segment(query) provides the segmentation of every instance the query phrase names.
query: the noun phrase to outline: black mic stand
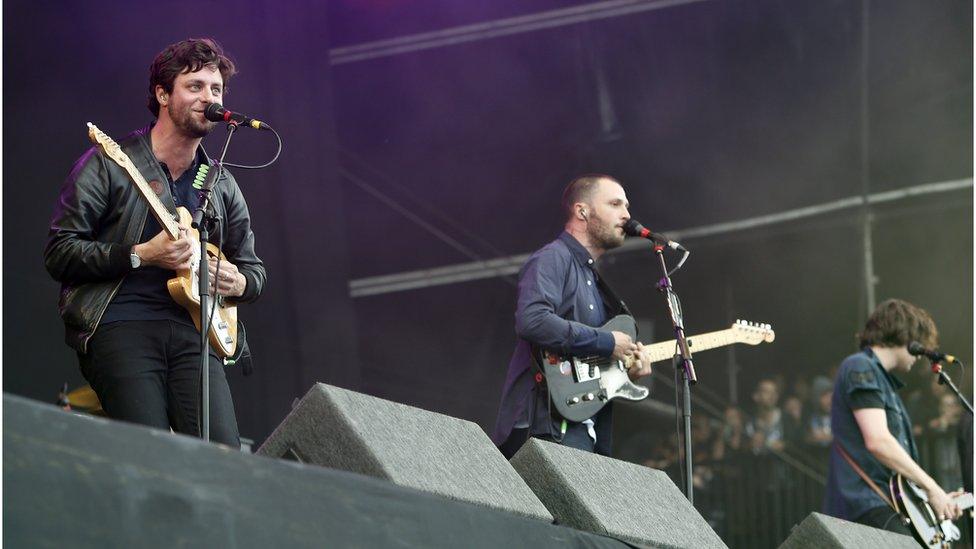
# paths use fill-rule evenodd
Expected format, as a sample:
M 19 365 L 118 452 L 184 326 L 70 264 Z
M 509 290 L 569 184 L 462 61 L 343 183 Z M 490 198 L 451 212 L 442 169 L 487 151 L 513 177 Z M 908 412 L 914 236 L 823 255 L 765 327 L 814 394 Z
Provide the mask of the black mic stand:
M 972 405 L 965 398 L 954 384 L 949 376 L 944 372 L 942 364 L 937 361 L 932 363 L 932 371 L 939 376 L 939 384 L 948 385 L 966 409 L 972 414 L 974 413 Z
M 678 349 L 673 361 L 676 373 L 681 372 L 683 391 L 682 401 L 683 408 L 682 412 L 684 432 L 685 462 L 685 493 L 690 503 L 694 505 L 693 487 L 691 423 L 691 397 L 690 386 L 697 383 L 697 378 L 685 335 L 683 324 L 683 316 L 678 298 L 673 288 L 663 254 L 663 246 L 655 243 L 654 250 L 658 257 L 663 276 L 657 285 L 658 290 L 665 293 L 669 311 L 672 322 Z M 680 362 L 682 369 L 677 367 Z
M 216 218 L 210 211 L 211 192 L 223 169 L 223 161 L 238 123 L 232 122 L 227 125 L 228 133 L 220 157 L 208 173 L 201 190 L 201 201 L 192 218 L 192 227 L 198 229 L 200 244 L 200 262 L 198 266 L 198 280 L 200 311 L 200 329 L 201 343 L 200 366 L 201 391 L 200 402 L 200 435 L 203 440 L 210 441 L 210 399 L 209 352 L 210 346 L 208 337 L 211 322 L 210 313 L 210 306 L 209 274 L 207 248 L 210 227 L 215 223 Z

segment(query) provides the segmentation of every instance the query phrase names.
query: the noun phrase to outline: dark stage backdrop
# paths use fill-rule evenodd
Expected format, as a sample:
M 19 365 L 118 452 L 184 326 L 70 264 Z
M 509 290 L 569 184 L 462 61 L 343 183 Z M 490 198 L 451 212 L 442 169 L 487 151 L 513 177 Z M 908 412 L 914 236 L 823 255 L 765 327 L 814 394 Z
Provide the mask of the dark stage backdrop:
M 577 173 L 593 171 L 615 174 L 626 186 L 633 216 L 658 230 L 705 226 L 933 182 L 972 178 L 972 3 L 734 0 L 701 2 L 337 65 L 334 70 L 341 167 L 372 187 L 348 179 L 350 271 L 356 279 L 530 252 L 554 237 L 562 226 L 557 204 L 563 186 Z M 853 336 L 867 316 L 861 210 L 849 210 L 689 241 L 692 258 L 675 279 L 690 333 L 721 329 L 738 318 L 772 323 L 778 335 L 774 345 L 699 354 L 700 389 L 749 408 L 752 388 L 761 377 L 807 378 L 826 373 L 857 347 Z M 513 348 L 514 287 L 509 279 L 495 278 L 355 298 L 364 387 L 375 394 L 469 418 L 491 428 L 507 363 Z M 872 208 L 876 300 L 899 296 L 929 309 L 940 324 L 943 347 L 972 356 L 972 187 L 953 192 L 892 202 Z M 337 47 L 522 13 L 525 2 L 475 2 L 373 3 L 348 0 L 335 3 L 330 22 Z M 671 330 L 663 300 L 651 287 L 658 277 L 650 254 L 632 252 L 609 257 L 603 268 L 638 315 L 647 318 L 660 340 Z M 375 196 L 378 188 L 404 208 L 396 211 Z M 452 239 L 434 238 L 417 216 Z M 670 402 L 672 394 L 660 387 L 654 397 Z M 536 11 L 555 8 L 554 3 L 538 2 Z M 733 386 L 728 367 L 739 369 Z
M 490 431 L 513 342 L 513 280 L 499 277 L 352 299 L 346 285 L 351 280 L 531 252 L 559 233 L 558 196 L 569 178 L 585 170 L 612 173 L 625 183 L 635 217 L 657 230 L 703 226 L 932 182 L 972 178 L 972 2 L 726 0 L 705 1 L 332 66 L 328 49 L 586 3 L 548 0 L 270 2 L 169 2 L 164 12 L 120 2 L 49 7 L 21 1 L 4 4 L 4 183 L 4 390 L 52 401 L 61 382 L 82 383 L 56 313 L 57 287 L 42 270 L 41 254 L 52 203 L 70 164 L 88 147 L 83 123 L 90 120 L 117 136 L 149 120 L 144 106 L 146 66 L 162 45 L 190 36 L 213 35 L 232 53 L 240 69 L 225 103 L 275 124 L 286 140 L 285 154 L 272 170 L 236 173 L 249 201 L 261 256 L 268 262 L 270 284 L 261 302 L 242 310 L 256 356 L 256 375 L 231 379 L 244 435 L 261 441 L 313 381 L 325 381 L 474 421 Z M 866 304 L 860 211 L 850 210 L 689 241 L 693 258 L 675 278 L 690 333 L 724 328 L 737 317 L 772 323 L 778 332 L 775 344 L 698 356 L 702 390 L 744 401 L 760 376 L 809 377 L 826 372 L 854 348 L 853 334 L 864 321 Z M 937 195 L 892 202 L 872 209 L 877 298 L 903 297 L 930 309 L 940 324 L 944 349 L 972 358 L 972 187 Z M 663 340 L 669 329 L 650 256 L 632 251 L 607 258 L 604 269 L 621 294 Z M 237 160 L 260 159 L 273 150 L 269 136 L 239 133 L 231 155 Z M 727 369 L 738 366 L 734 385 Z
M 52 402 L 61 383 L 83 384 L 73 352 L 63 343 L 63 328 L 57 313 L 58 286 L 43 271 L 42 252 L 52 208 L 60 186 L 76 158 L 89 147 L 84 123 L 90 121 L 117 138 L 153 119 L 146 107 L 149 62 L 164 45 L 189 37 L 212 36 L 222 43 L 239 67 L 224 102 L 230 107 L 270 122 L 282 135 L 286 146 L 273 168 L 256 171 L 234 170 L 250 206 L 258 254 L 266 263 L 270 278 L 262 299 L 241 309 L 255 362 L 255 374 L 244 379 L 236 368 L 229 371 L 243 437 L 263 439 L 286 414 L 293 399 L 318 380 L 356 388 L 358 377 L 352 304 L 346 289 L 347 269 L 344 212 L 336 166 L 331 74 L 327 56 L 326 15 L 319 2 L 258 1 L 237 3 L 199 2 L 5 2 L 4 7 L 4 254 L 4 390 Z M 234 138 L 228 159 L 243 164 L 260 164 L 275 151 L 273 135 L 242 130 Z M 205 143 L 213 157 L 219 153 L 225 130 L 219 127 Z

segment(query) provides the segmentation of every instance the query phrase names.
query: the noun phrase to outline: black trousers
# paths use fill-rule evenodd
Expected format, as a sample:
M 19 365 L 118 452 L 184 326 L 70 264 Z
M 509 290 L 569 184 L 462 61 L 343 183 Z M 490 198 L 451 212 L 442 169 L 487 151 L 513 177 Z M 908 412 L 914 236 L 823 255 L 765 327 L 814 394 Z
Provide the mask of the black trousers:
M 98 327 L 88 344 L 88 354 L 78 356 L 82 373 L 97 394 L 106 413 L 112 418 L 199 437 L 200 357 L 200 334 L 194 327 L 170 320 L 112 322 Z M 221 360 L 211 352 L 209 364 L 210 380 L 210 439 L 239 449 L 240 440 L 233 402 Z
M 855 519 L 854 522 L 905 535 L 912 536 L 911 532 L 901 519 L 899 514 L 894 511 L 890 506 L 882 506 L 871 509 Z

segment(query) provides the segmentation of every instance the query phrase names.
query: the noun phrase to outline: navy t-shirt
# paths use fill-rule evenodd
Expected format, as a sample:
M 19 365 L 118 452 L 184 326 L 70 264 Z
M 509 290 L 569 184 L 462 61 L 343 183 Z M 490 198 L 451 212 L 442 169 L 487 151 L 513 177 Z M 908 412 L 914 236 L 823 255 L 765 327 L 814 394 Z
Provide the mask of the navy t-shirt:
M 885 410 L 888 430 L 913 459 L 918 460 L 918 452 L 912 432 L 912 425 L 907 410 L 897 392 L 905 384 L 883 368 L 880 361 L 869 347 L 858 353 L 847 357 L 842 363 L 838 372 L 831 405 L 831 425 L 834 441 L 831 450 L 824 509 L 827 514 L 840 518 L 853 521 L 871 509 L 887 505 L 868 485 L 839 453 L 836 447 L 839 443 L 852 458 L 883 492 L 887 492 L 891 471 L 883 465 L 866 449 L 863 436 L 854 416 L 855 409 L 878 408 Z
M 167 289 L 167 282 L 176 276 L 174 271 L 151 266 L 145 266 L 131 271 L 124 279 L 120 288 L 108 306 L 101 320 L 100 325 L 121 321 L 146 320 L 171 320 L 193 326 L 192 320 L 188 312 L 173 300 Z M 186 207 L 191 213 L 199 206 L 201 192 L 191 186 L 200 164 L 206 160 L 201 148 L 193 162 L 175 181 L 165 163 L 160 163 L 162 168 L 168 179 L 171 193 L 177 207 Z M 148 242 L 163 229 L 150 211 L 147 217 L 140 243 Z

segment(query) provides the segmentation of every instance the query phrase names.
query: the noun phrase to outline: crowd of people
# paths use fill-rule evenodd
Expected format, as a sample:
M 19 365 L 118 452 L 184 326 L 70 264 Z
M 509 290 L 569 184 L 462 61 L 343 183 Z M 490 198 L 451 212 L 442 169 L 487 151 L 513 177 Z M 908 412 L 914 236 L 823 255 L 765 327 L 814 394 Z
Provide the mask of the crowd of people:
M 830 417 L 833 383 L 830 372 L 812 377 L 798 377 L 788 380 L 783 376 L 760 379 L 750 394 L 748 406 L 727 405 L 720 419 L 700 412 L 693 418 L 692 435 L 692 453 L 695 464 L 694 479 L 699 489 L 707 489 L 727 463 L 740 462 L 739 458 L 774 455 L 794 464 L 807 467 L 820 474 L 826 472 L 829 448 L 832 442 Z M 957 486 L 962 482 L 956 440 L 964 410 L 957 397 L 944 385 L 939 384 L 937 376 L 932 376 L 931 383 L 910 383 L 902 397 L 914 422 L 914 434 L 936 476 L 948 486 Z M 654 468 L 677 473 L 680 456 L 676 438 L 670 433 L 663 433 L 644 464 Z
M 699 406 L 692 422 L 693 477 L 697 508 L 716 530 L 732 539 L 736 536 L 729 528 L 743 528 L 742 539 L 754 539 L 763 519 L 750 511 L 758 501 L 767 503 L 780 501 L 795 508 L 795 518 L 782 510 L 777 514 L 786 529 L 794 518 L 800 519 L 812 510 L 819 510 L 823 495 L 823 478 L 826 474 L 832 437 L 830 418 L 834 371 L 815 376 L 771 377 L 759 380 L 748 395 L 747 406 L 726 405 L 720 418 Z M 915 434 L 926 467 L 941 484 L 952 487 L 962 485 L 957 439 L 964 410 L 955 395 L 934 376 L 929 384 L 922 378 L 908 383 L 902 395 L 913 421 Z M 678 441 L 673 432 L 662 432 L 653 443 L 650 456 L 642 462 L 646 465 L 667 472 L 680 487 L 683 476 Z M 741 512 L 744 516 L 729 516 Z

